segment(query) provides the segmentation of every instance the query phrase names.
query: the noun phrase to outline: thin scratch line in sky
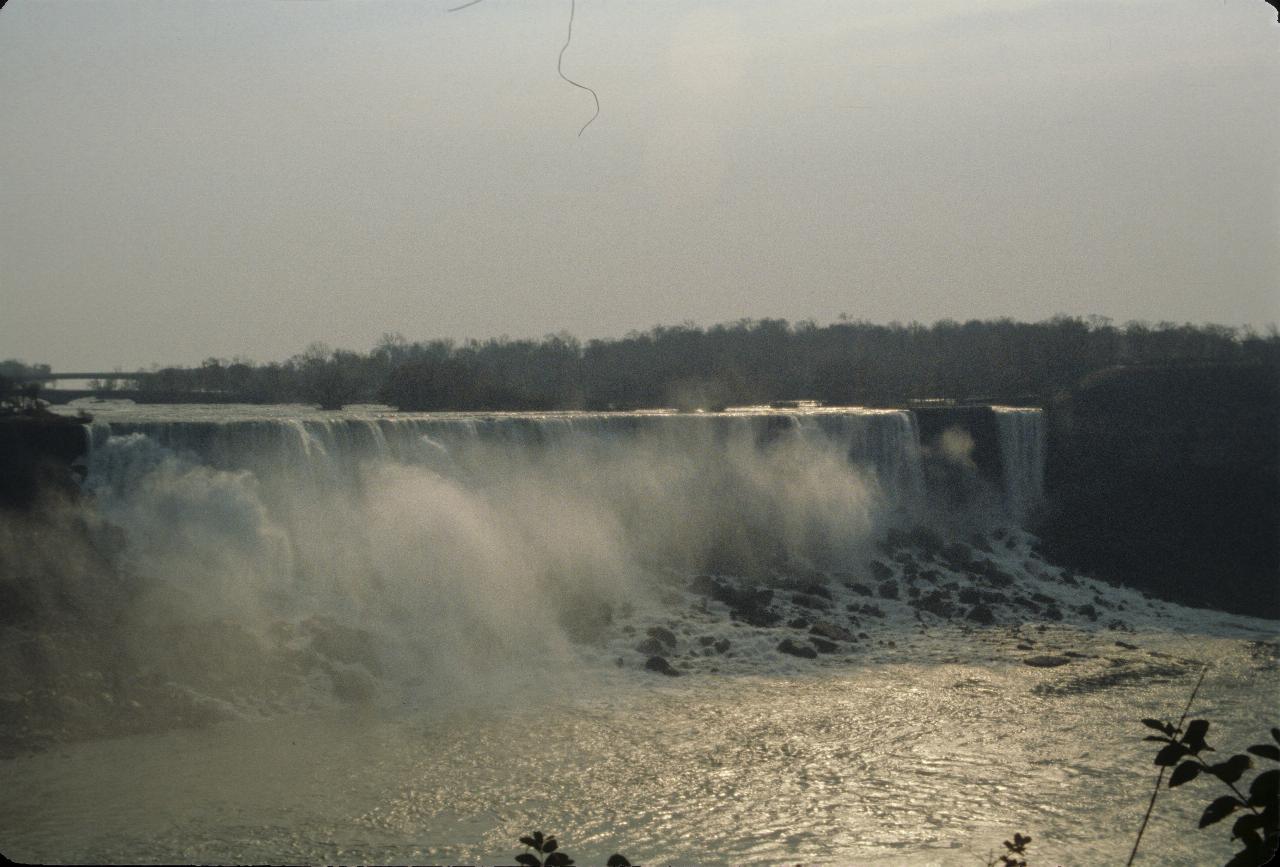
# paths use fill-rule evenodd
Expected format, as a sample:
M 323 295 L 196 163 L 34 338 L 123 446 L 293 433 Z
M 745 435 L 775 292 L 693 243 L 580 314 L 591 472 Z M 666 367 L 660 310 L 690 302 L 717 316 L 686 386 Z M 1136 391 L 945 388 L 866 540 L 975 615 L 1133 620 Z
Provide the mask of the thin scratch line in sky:
M 574 86 L 587 91 L 592 95 L 595 102 L 595 113 L 579 131 L 579 138 L 585 130 L 600 115 L 600 105 L 598 96 L 592 88 L 571 79 L 564 74 L 562 68 L 563 57 L 571 42 L 574 17 L 576 9 L 576 0 L 571 0 L 571 8 L 566 41 L 560 52 L 557 63 L 557 72 L 562 79 Z M 472 0 L 473 3 L 479 0 Z
M 576 11 L 576 0 L 570 0 L 571 6 L 566 41 L 560 51 L 557 62 L 557 71 L 560 77 L 568 83 L 590 93 L 595 103 L 595 113 L 578 132 L 579 138 L 585 130 L 600 115 L 601 111 L 598 95 L 594 89 L 570 78 L 564 74 L 562 66 L 564 55 L 571 43 L 572 39 L 573 24 Z M 447 9 L 447 12 L 456 12 L 482 2 L 482 0 L 467 0 L 469 1 Z

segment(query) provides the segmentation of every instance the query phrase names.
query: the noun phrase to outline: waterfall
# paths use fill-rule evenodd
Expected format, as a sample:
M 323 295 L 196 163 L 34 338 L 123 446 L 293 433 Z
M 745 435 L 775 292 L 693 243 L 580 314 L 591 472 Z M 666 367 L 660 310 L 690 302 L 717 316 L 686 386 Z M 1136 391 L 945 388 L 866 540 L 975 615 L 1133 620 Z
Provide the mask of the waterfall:
M 658 585 L 664 569 L 767 575 L 789 563 L 842 568 L 867 556 L 877 529 L 912 511 L 925 494 L 918 431 L 910 412 L 881 410 L 584 413 L 407 414 L 386 412 L 317 413 L 303 408 L 139 408 L 101 413 L 93 426 L 85 487 L 103 518 L 125 530 L 133 570 L 192 597 L 191 607 L 212 613 L 239 604 L 268 618 L 295 618 L 306 612 L 340 613 L 347 622 L 388 624 L 411 613 L 438 638 L 463 644 L 481 634 L 519 630 L 580 598 L 617 598 Z
M 1007 509 L 1013 519 L 1020 522 L 1025 520 L 1030 513 L 1042 500 L 1045 462 L 1045 430 L 1042 410 L 1029 408 L 993 407 L 998 430 L 1005 503 Z

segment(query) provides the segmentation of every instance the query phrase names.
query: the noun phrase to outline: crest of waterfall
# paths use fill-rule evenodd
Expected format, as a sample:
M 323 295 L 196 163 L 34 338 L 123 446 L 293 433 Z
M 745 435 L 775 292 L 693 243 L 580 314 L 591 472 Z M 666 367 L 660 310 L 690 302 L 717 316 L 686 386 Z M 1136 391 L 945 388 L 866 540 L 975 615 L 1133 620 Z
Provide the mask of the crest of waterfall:
M 918 433 L 913 415 L 905 411 L 854 409 L 828 412 L 695 414 L 653 413 L 606 414 L 384 415 L 337 417 L 99 422 L 92 427 L 91 484 L 119 484 L 133 465 L 118 449 L 105 450 L 110 440 L 128 436 L 144 438 L 149 443 L 200 464 L 223 470 L 246 470 L 270 476 L 289 476 L 298 484 L 338 484 L 349 480 L 350 470 L 361 461 L 384 460 L 447 472 L 460 453 L 475 445 L 496 445 L 532 456 L 550 450 L 584 449 L 642 438 L 663 442 L 668 448 L 696 448 L 742 440 L 762 448 L 788 438 L 815 448 L 840 450 L 852 464 L 868 470 L 886 495 L 897 501 L 913 501 L 925 494 Z

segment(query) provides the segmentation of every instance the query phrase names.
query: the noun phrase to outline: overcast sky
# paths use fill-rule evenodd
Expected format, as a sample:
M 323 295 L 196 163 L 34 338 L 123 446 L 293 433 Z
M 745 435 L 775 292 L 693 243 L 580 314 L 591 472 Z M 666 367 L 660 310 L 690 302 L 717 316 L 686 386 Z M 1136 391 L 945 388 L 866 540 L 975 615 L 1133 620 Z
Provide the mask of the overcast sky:
M 152 2 L 13 0 L 0 11 L 0 353 L 60 369 L 198 362 L 207 356 L 283 359 L 317 340 L 363 351 L 391 330 L 413 339 L 541 335 L 563 329 L 586 339 L 689 320 L 705 325 L 741 318 L 920 320 L 1098 314 L 1115 318 L 1265 325 L 1280 320 L 1280 29 L 1263 0 L 770 0 L 580 0 L 564 72 L 598 91 L 602 114 L 578 137 L 595 108 L 590 95 L 556 76 L 570 0 L 492 0 L 449 14 L 457 2 Z

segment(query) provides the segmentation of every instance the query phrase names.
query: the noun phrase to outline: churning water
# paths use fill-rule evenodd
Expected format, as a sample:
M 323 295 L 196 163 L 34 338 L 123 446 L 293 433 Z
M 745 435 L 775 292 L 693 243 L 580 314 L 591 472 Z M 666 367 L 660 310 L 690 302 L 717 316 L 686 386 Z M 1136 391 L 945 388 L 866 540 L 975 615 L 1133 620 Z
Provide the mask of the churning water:
M 5 855 L 22 861 L 512 863 L 521 833 L 551 831 L 579 864 L 601 863 L 615 851 L 643 864 L 833 863 L 976 864 L 1016 830 L 1032 834 L 1034 862 L 1105 865 L 1125 860 L 1155 777 L 1140 717 L 1177 717 L 1203 664 L 1211 666 L 1193 713 L 1213 720 L 1209 741 L 1233 752 L 1260 740 L 1280 699 L 1275 623 L 1190 610 L 1100 584 L 1043 562 L 1015 521 L 1039 499 L 1044 450 L 1037 412 L 1001 412 L 1001 504 L 988 515 L 945 516 L 926 487 L 915 420 L 906 412 L 845 410 L 790 413 L 436 416 L 266 408 L 123 408 L 98 412 L 86 486 L 95 516 L 121 530 L 120 569 L 135 578 L 104 641 L 78 653 L 41 651 L 69 706 L 139 705 L 121 718 L 157 717 L 128 736 L 59 737 L 1 762 L 0 837 Z M 1219 793 L 1198 782 L 1162 796 L 1143 846 L 1145 863 L 1213 863 L 1230 855 L 1226 832 L 1195 831 L 1200 808 Z M 941 547 L 934 536 L 891 533 L 925 520 L 969 542 Z M 196 708 L 203 726 L 165 724 L 167 713 Z M 825 651 L 808 659 L 779 650 L 783 639 Z M 58 645 L 59 639 L 12 630 L 6 640 Z M 644 670 L 657 649 L 679 678 Z M 96 657 L 109 644 L 128 662 L 108 666 Z

